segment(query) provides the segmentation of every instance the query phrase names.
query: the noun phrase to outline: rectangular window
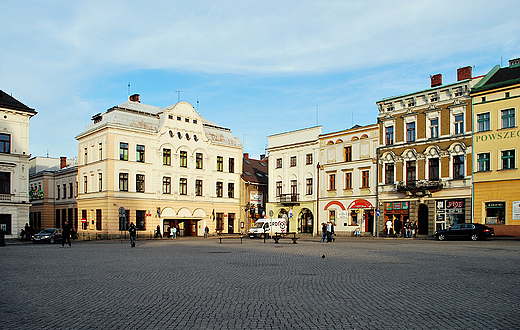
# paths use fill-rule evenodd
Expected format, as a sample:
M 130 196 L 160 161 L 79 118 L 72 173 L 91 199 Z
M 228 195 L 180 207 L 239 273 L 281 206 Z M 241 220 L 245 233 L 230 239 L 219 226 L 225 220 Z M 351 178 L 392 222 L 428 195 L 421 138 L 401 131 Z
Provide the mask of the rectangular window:
M 179 194 L 182 195 L 187 195 L 187 179 L 185 178 L 180 178 L 179 183 Z
M 229 173 L 234 173 L 234 158 L 229 158 Z
M 84 176 L 84 193 L 86 194 L 88 191 L 88 180 L 87 176 Z
M 291 167 L 295 167 L 297 164 L 297 160 L 296 156 L 291 156 L 290 161 L 290 165 Z
M 352 189 L 352 172 L 346 172 L 345 175 L 345 189 Z
M 102 143 L 99 143 L 99 149 L 98 147 L 99 155 L 99 160 L 102 160 L 103 158 L 103 147 Z
M 346 146 L 348 147 L 344 147 L 344 160 L 345 162 L 349 162 L 352 161 L 352 147 L 350 146 Z
M 163 165 L 171 166 L 171 150 L 169 149 L 163 149 Z
M 507 151 L 502 151 L 502 157 L 501 155 L 502 161 L 502 169 L 514 169 L 515 167 L 515 150 L 505 150 Z
M 63 197 L 61 198 L 66 199 L 67 195 L 66 197 L 66 184 L 61 185 L 63 186 L 63 196 L 62 194 Z
M 98 173 L 98 191 L 101 192 L 103 188 L 103 186 L 102 173 Z
M 56 199 L 59 200 L 61 196 L 61 194 L 60 185 L 57 185 L 57 190 Z
M 506 212 L 506 203 L 504 202 L 487 202 L 486 204 L 485 202 L 486 214 L 486 224 L 489 225 L 505 224 Z
M 185 151 L 180 151 L 180 167 L 186 168 L 187 166 L 187 152 Z
M 0 214 L 0 230 L 2 230 L 3 231 L 5 235 L 10 235 L 13 233 L 12 230 L 12 215 L 10 214 Z
M 223 172 L 223 157 L 221 156 L 217 156 L 217 171 L 222 172 Z
M 203 169 L 203 154 L 201 153 L 196 153 L 196 169 Z
M 439 179 L 439 175 L 440 171 L 439 170 L 439 158 L 429 158 L 428 162 L 429 170 L 429 180 L 432 181 L 438 181 Z
M 306 181 L 306 195 L 312 195 L 313 193 L 313 179 L 311 178 L 307 178 Z
M 73 194 L 73 183 L 69 183 L 69 198 L 73 198 L 74 197 Z
M 370 184 L 369 179 L 369 170 L 365 170 L 363 171 L 362 172 L 362 188 L 369 188 Z
M 144 210 L 136 210 L 136 224 L 137 230 L 146 230 L 146 211 Z M 129 223 L 129 213 L 127 210 L 127 217 Z
M 163 177 L 163 194 L 171 194 L 171 177 Z
M 393 126 L 389 126 L 387 127 L 386 128 L 386 135 L 385 144 L 388 145 L 392 145 L 394 141 L 394 130 Z
M 0 153 L 10 153 L 10 135 L 8 134 L 2 134 L 4 133 L 0 134 Z
M 407 142 L 414 142 L 415 140 L 415 122 L 411 122 L 413 123 L 408 123 L 406 124 L 407 134 Z
M 311 154 L 307 154 L 306 157 L 306 165 L 309 165 L 313 163 L 313 155 Z
M 292 194 L 291 201 L 297 194 L 297 180 L 291 180 L 291 196 Z
M 136 192 L 145 192 L 145 175 L 141 174 L 137 174 L 136 177 Z
M 216 193 L 217 197 L 223 197 L 223 183 L 221 182 L 216 182 Z
M 228 198 L 234 198 L 234 183 L 228 183 Z
M 128 143 L 121 142 L 120 145 L 120 160 L 128 161 Z M 85 150 L 85 156 L 86 154 L 86 148 Z
M 489 131 L 490 129 L 490 113 L 488 112 L 489 113 L 478 114 L 477 116 L 478 128 L 478 132 Z
M 464 132 L 464 116 L 462 115 L 456 115 L 455 118 L 455 124 L 454 122 L 455 128 L 455 134 L 463 134 Z
M 102 229 L 102 211 L 101 209 L 97 209 L 96 212 L 96 230 L 101 231 Z
M 408 182 L 412 182 L 416 180 L 416 161 L 414 160 L 410 161 L 406 161 L 406 181 Z
M 119 190 L 122 191 L 128 191 L 128 173 L 120 173 L 119 176 Z M 85 176 L 85 180 L 86 182 L 86 178 Z
M 385 164 L 385 184 L 394 184 L 394 164 Z
M 145 146 L 143 145 L 137 145 L 136 148 L 136 161 L 139 162 L 145 162 Z
M 84 164 L 87 164 L 88 162 L 88 157 L 87 148 L 84 148 Z
M 283 182 L 279 181 L 277 182 L 276 183 L 276 196 L 279 197 L 282 195 L 282 183 Z
M 334 174 L 329 174 L 329 190 L 334 190 L 336 189 L 335 185 L 336 181 L 336 175 Z
M 203 181 L 199 179 L 195 180 L 195 192 L 196 196 L 202 196 L 203 194 Z
M 437 118 L 430 120 L 430 134 L 431 138 L 438 138 L 439 136 L 439 119 Z
M 478 172 L 483 172 L 490 171 L 490 153 L 482 153 L 477 155 L 478 167 Z
M 508 110 L 503 110 L 501 111 L 502 115 L 502 128 L 510 128 L 515 127 L 515 110 L 513 109 L 506 109 Z
M 276 161 L 276 168 L 282 168 L 282 158 L 277 158 Z
M 0 172 L 0 193 L 3 194 L 10 194 L 10 181 L 11 173 L 9 172 Z
M 453 178 L 456 179 L 463 179 L 464 177 L 464 156 L 462 155 L 460 156 L 454 156 L 453 159 Z
M 218 231 L 222 232 L 223 230 L 224 225 L 224 221 L 223 219 L 224 213 L 216 213 L 216 231 Z

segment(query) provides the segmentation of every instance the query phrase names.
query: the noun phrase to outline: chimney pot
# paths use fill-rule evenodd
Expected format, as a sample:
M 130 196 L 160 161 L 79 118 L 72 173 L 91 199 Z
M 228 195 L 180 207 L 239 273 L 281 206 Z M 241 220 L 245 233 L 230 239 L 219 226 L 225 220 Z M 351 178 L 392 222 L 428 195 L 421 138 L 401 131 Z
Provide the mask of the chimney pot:
M 457 81 L 465 80 L 467 79 L 471 79 L 472 77 L 472 68 L 471 66 L 468 66 L 464 67 L 457 69 Z
M 249 153 L 243 153 L 243 158 L 245 159 L 249 159 Z
M 60 157 L 60 169 L 62 169 L 66 167 L 66 163 L 67 157 Z
M 134 94 L 130 96 L 130 101 L 134 102 L 138 102 L 140 103 L 139 97 L 140 99 L 140 94 Z
M 511 66 L 515 65 L 520 64 L 520 58 L 515 58 L 517 59 L 513 59 L 509 60 L 509 66 Z
M 442 84 L 442 74 L 438 74 L 431 76 L 431 87 L 441 86 Z

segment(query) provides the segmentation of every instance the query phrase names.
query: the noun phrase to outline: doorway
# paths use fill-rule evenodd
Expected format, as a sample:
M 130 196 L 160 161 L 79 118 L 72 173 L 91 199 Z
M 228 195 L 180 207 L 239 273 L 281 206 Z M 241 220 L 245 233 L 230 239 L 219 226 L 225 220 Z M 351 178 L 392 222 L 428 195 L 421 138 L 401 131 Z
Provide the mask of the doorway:
M 308 209 L 303 209 L 300 213 L 299 218 L 299 222 L 298 226 L 301 233 L 312 233 L 313 231 L 313 219 L 312 212 Z
M 428 235 L 428 206 L 425 204 L 419 204 L 418 213 L 418 234 L 421 235 Z

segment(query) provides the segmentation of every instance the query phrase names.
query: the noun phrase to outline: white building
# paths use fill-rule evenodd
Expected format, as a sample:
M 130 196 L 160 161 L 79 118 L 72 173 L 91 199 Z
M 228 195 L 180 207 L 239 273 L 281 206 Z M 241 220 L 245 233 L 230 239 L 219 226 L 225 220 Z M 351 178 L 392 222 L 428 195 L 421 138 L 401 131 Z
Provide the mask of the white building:
M 357 125 L 350 129 L 322 135 L 320 136 L 319 157 L 320 168 L 319 181 L 319 223 L 325 223 L 329 221 L 335 224 L 335 232 L 339 235 L 350 235 L 359 231 L 360 235 L 369 235 L 375 232 L 374 214 L 376 207 L 377 182 L 376 177 L 377 166 L 376 161 L 376 154 L 379 143 L 379 128 L 376 124 L 361 127 Z
M 20 237 L 20 232 L 29 221 L 29 168 L 28 164 L 29 154 L 29 134 L 30 118 L 38 113 L 35 110 L 28 107 L 11 96 L 0 90 L 0 112 L 2 117 L 2 121 L 0 125 L 0 229 L 5 233 L 5 237 L 9 239 Z
M 268 175 L 269 179 L 268 192 L 269 201 L 267 208 L 266 216 L 277 218 L 288 218 L 288 232 L 295 232 L 316 234 L 318 229 L 316 222 L 317 172 L 319 137 L 322 127 L 318 126 L 309 128 L 268 136 L 269 146 L 268 150 L 269 156 Z
M 152 235 L 158 225 L 162 233 L 175 225 L 179 230 L 179 234 L 187 236 L 203 235 L 204 228 L 208 226 L 211 234 L 218 230 L 227 233 L 239 232 L 240 203 L 239 198 L 240 176 L 242 172 L 242 146 L 240 140 L 232 135 L 231 130 L 210 122 L 199 115 L 189 103 L 182 102 L 163 108 L 141 104 L 136 93 L 127 102 L 109 109 L 104 113 L 93 116 L 92 121 L 84 131 L 76 137 L 79 143 L 78 194 L 78 207 L 82 224 L 79 229 L 80 237 L 90 238 L 94 235 L 116 235 L 120 233 L 119 210 L 123 207 L 127 223 L 133 222 L 138 227 L 139 235 Z

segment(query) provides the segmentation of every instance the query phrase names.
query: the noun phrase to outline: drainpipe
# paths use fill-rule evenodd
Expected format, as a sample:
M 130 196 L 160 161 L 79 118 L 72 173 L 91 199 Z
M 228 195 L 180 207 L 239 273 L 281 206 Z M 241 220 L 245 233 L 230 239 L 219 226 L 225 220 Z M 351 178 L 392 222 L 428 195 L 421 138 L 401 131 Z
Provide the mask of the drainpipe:
M 473 97 L 471 97 L 471 130 L 472 144 L 471 149 L 472 147 L 472 154 L 471 152 L 472 157 L 471 176 L 471 223 L 474 223 L 474 194 L 475 190 L 474 185 L 474 179 L 473 175 L 474 167 L 474 158 L 475 154 L 474 149 L 474 119 L 473 121 L 474 116 L 473 101 Z
M 379 210 L 379 156 L 380 150 L 378 146 L 376 149 L 376 199 L 375 218 L 374 216 L 375 224 L 374 229 L 375 233 L 375 237 L 379 237 L 379 232 L 378 228 L 379 220 L 379 215 L 378 217 L 377 213 Z

